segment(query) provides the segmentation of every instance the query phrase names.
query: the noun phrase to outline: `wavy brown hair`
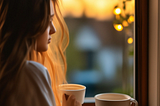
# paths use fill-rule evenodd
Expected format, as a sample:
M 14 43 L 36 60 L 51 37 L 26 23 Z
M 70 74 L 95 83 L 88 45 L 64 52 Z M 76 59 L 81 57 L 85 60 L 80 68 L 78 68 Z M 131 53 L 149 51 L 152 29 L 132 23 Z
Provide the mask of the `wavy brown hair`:
M 21 73 L 21 69 L 24 64 L 26 60 L 31 60 L 36 61 L 44 65 L 48 69 L 51 79 L 53 92 L 54 92 L 57 105 L 61 105 L 60 101 L 60 97 L 58 89 L 58 85 L 63 83 L 67 83 L 65 76 L 67 68 L 66 62 L 65 51 L 69 41 L 68 35 L 68 30 L 66 26 L 60 11 L 59 4 L 60 2 L 57 0 L 52 0 L 53 5 L 55 14 L 53 22 L 58 32 L 52 36 L 52 42 L 49 46 L 48 51 L 44 52 L 38 52 L 34 50 L 37 37 L 41 35 L 45 31 L 49 24 L 50 18 L 50 0 L 0 0 L 0 101 L 5 101 L 16 88 L 16 81 Z

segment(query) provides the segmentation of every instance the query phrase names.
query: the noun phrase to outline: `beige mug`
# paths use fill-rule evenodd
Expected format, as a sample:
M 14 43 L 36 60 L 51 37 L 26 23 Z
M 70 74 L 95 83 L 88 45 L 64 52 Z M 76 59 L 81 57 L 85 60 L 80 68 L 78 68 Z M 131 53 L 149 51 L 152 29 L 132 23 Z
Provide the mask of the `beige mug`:
M 61 96 L 63 94 L 70 95 L 74 95 L 76 99 L 76 100 L 82 104 L 84 103 L 85 94 L 86 88 L 84 85 L 76 84 L 62 84 L 58 86 L 60 87 L 59 88 L 61 92 Z
M 95 106 L 138 106 L 138 102 L 136 100 L 125 94 L 115 93 L 103 93 L 95 95 L 94 99 L 95 97 Z

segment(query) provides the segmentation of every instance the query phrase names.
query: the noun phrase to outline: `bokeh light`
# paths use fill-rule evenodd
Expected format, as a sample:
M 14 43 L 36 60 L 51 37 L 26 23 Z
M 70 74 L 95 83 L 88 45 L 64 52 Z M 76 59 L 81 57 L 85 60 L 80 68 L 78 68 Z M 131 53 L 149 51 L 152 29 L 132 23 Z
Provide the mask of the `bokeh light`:
M 122 31 L 123 29 L 123 28 L 122 24 L 114 24 L 114 28 L 118 31 Z
M 134 16 L 131 15 L 128 20 L 128 23 L 130 23 L 134 22 Z
M 125 19 L 122 23 L 122 24 L 124 27 L 128 27 L 128 23 Z
M 127 44 L 132 44 L 133 42 L 133 38 L 129 37 L 131 38 L 128 38 L 127 42 L 129 43 Z
M 121 9 L 118 7 L 114 9 L 114 14 L 117 15 L 121 14 Z

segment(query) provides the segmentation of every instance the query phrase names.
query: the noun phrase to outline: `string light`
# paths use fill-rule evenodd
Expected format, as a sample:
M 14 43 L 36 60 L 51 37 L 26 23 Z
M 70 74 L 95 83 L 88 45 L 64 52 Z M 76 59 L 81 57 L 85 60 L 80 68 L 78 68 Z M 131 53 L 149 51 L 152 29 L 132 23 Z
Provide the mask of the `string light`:
M 128 27 L 128 23 L 125 19 L 122 23 L 122 24 L 124 27 Z
M 117 15 L 121 14 L 121 9 L 118 7 L 116 7 L 113 12 L 114 12 L 115 15 Z
M 129 37 L 131 38 L 128 38 L 127 42 L 129 43 L 127 44 L 132 44 L 133 42 L 133 38 Z
M 123 29 L 123 28 L 122 24 L 115 24 L 114 27 L 117 31 L 122 31 Z
M 134 16 L 131 15 L 128 20 L 128 23 L 130 23 L 134 22 Z

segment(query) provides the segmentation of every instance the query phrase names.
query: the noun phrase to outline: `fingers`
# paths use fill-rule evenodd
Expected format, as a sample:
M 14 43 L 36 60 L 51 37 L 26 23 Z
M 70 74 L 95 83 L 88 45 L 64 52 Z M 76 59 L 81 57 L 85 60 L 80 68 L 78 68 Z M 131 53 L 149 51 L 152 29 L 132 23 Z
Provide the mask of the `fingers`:
M 62 106 L 67 106 L 67 101 L 64 94 L 62 96 Z
M 74 99 L 76 99 L 74 95 L 69 95 L 68 100 L 71 101 L 77 101 Z
M 64 94 L 66 99 L 67 100 L 69 96 L 70 95 Z
M 74 95 L 66 95 L 68 96 L 68 100 L 65 95 L 64 93 L 63 98 L 63 106 L 82 106 L 80 102 L 77 101 Z M 67 100 L 66 101 L 66 99 L 67 99 Z
M 68 99 L 70 101 L 73 103 L 73 106 L 81 106 L 81 103 L 77 101 L 74 95 L 70 95 Z
M 62 95 L 62 100 L 65 101 L 66 101 L 65 94 Z
M 74 106 L 82 106 L 80 102 L 76 101 L 74 102 Z

